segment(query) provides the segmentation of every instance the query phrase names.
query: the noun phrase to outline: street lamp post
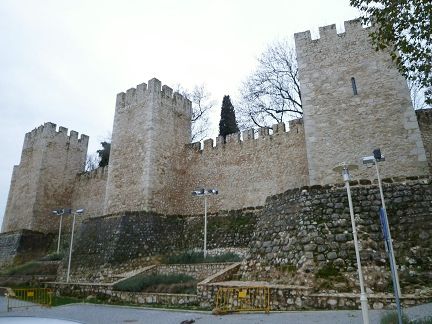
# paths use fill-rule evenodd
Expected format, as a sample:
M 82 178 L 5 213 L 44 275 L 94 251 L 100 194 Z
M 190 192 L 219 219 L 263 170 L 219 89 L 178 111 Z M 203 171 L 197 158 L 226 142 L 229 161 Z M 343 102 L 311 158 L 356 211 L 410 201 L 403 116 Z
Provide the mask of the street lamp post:
M 378 162 L 385 161 L 385 157 L 381 153 L 381 149 L 375 149 L 372 156 L 363 157 L 362 160 L 363 164 L 374 164 L 376 169 L 377 179 L 379 187 L 381 201 L 382 207 L 382 213 L 380 213 L 380 217 L 382 217 L 382 223 L 384 235 L 385 245 L 388 254 L 393 283 L 396 302 L 398 315 L 398 320 L 400 324 L 402 324 L 402 316 L 400 303 L 401 291 L 400 287 L 396 261 L 395 259 L 391 235 L 386 209 L 385 202 L 380 175 L 379 169 Z
M 207 254 L 207 196 L 213 195 L 217 195 L 219 190 L 215 189 L 206 189 L 202 188 L 196 190 L 192 192 L 192 195 L 198 197 L 204 197 L 204 251 L 203 249 L 204 258 L 206 258 Z
M 358 240 L 357 236 L 357 232 L 354 215 L 352 200 L 349 181 L 350 181 L 350 177 L 349 170 L 353 170 L 358 169 L 358 165 L 349 165 L 343 162 L 341 165 L 334 168 L 333 171 L 341 172 L 342 174 L 346 189 L 348 198 L 349 208 L 351 220 L 353 237 L 356 256 L 358 275 L 359 279 L 360 291 L 360 300 L 362 312 L 363 322 L 365 324 L 369 324 L 368 307 L 368 303 L 367 296 L 365 292 L 362 270 L 360 257 Z
M 60 216 L 59 232 L 58 236 L 57 253 L 58 254 L 59 254 L 60 248 L 61 233 L 62 225 L 62 221 L 63 215 L 65 210 L 63 209 L 58 209 L 51 212 L 55 215 Z
M 66 282 L 68 283 L 69 281 L 70 276 L 71 260 L 73 245 L 74 234 L 75 218 L 77 214 L 80 215 L 84 212 L 84 209 L 77 209 L 77 210 L 73 212 L 73 221 L 72 226 L 71 239 L 69 251 L 69 256 L 68 265 Z

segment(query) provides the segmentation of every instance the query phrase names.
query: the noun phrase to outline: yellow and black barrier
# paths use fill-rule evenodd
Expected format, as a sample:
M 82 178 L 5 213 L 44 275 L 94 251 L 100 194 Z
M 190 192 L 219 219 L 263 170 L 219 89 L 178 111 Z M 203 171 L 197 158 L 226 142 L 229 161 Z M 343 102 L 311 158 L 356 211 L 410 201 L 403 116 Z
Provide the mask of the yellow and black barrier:
M 50 307 L 52 304 L 52 290 L 49 288 L 18 288 L 16 289 L 10 289 L 6 295 L 7 299 L 7 310 L 9 311 L 15 308 L 29 307 L 40 306 Z
M 215 302 L 216 305 L 215 312 L 221 314 L 233 312 L 242 312 L 263 311 L 268 313 L 270 310 L 270 291 L 269 287 L 261 286 L 256 286 L 254 287 L 222 287 L 218 289 Z

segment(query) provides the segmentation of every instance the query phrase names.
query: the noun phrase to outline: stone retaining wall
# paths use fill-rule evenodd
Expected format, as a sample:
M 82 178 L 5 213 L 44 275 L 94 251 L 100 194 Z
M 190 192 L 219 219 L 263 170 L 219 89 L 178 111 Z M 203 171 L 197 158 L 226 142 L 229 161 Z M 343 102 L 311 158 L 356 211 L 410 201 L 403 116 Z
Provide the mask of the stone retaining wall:
M 259 216 L 251 247 L 251 256 L 242 268 L 243 280 L 260 280 L 310 286 L 316 286 L 316 276 L 318 269 L 326 265 L 348 275 L 342 287 L 347 288 L 358 287 L 356 273 L 356 262 L 346 190 L 342 185 L 305 187 L 269 197 Z M 404 179 L 384 179 L 383 187 L 394 248 L 402 282 L 426 285 L 431 282 L 432 266 L 432 187 L 430 178 L 413 177 Z M 365 268 L 365 285 L 374 292 L 387 292 L 390 281 L 390 272 L 386 269 L 387 258 L 382 237 L 378 214 L 381 204 L 378 186 L 367 180 L 351 181 L 353 204 L 361 249 L 360 253 L 362 264 Z
M 0 268 L 17 263 L 23 263 L 46 254 L 54 236 L 49 234 L 48 235 L 38 232 L 27 230 L 20 230 L 20 231 L 0 233 Z
M 136 268 L 151 264 L 163 255 L 171 255 L 195 249 L 201 250 L 203 245 L 203 216 L 171 216 L 161 215 L 149 212 L 130 212 L 122 214 L 91 218 L 86 220 L 80 225 L 74 244 L 71 278 L 75 281 L 87 282 L 92 281 L 105 281 L 104 278 Z M 248 208 L 243 210 L 217 213 L 208 217 L 207 238 L 207 247 L 209 251 L 216 250 L 215 254 L 219 254 L 224 250 L 231 252 L 240 249 L 244 255 L 244 249 L 248 247 L 252 237 L 256 221 L 256 214 L 259 209 Z M 62 278 L 62 271 L 58 277 Z M 124 266 L 129 264 L 134 266 Z
M 157 293 L 130 292 L 118 291 L 113 290 L 111 285 L 107 284 L 77 284 L 55 283 L 47 283 L 47 285 L 55 290 L 56 294 L 81 298 L 86 298 L 91 296 L 112 302 L 122 302 L 134 304 L 151 304 L 174 305 L 197 305 L 197 296 L 190 294 L 179 294 Z
M 201 263 L 199 264 L 178 264 L 158 265 L 154 271 L 158 274 L 167 275 L 180 274 L 184 274 L 192 277 L 198 280 L 202 280 L 215 274 L 226 268 L 232 263 Z

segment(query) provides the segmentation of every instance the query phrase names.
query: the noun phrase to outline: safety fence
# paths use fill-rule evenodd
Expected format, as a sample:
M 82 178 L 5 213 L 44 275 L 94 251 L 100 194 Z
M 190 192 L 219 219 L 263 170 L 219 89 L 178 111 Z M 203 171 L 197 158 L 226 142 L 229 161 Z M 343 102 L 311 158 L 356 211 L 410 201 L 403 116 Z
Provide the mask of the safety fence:
M 7 299 L 7 310 L 10 311 L 15 308 L 30 307 L 41 306 L 50 307 L 52 304 L 52 290 L 49 288 L 18 288 L 16 289 L 10 289 L 6 295 Z
M 220 314 L 234 312 L 242 312 L 259 311 L 270 312 L 270 288 L 263 286 L 257 286 L 255 287 L 222 287 L 218 289 L 216 296 L 216 302 L 215 300 L 216 307 L 215 311 Z

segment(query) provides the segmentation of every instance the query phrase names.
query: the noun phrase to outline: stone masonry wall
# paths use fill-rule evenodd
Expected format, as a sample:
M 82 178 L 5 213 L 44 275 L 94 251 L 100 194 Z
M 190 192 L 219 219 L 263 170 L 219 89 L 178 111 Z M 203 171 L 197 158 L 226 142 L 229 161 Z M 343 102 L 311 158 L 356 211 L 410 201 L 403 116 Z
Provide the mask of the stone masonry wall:
M 73 186 L 76 174 L 83 171 L 89 136 L 83 135 L 79 138 L 77 132 L 71 130 L 69 136 L 67 128 L 61 127 L 56 132 L 56 125 L 52 123 L 46 123 L 26 134 L 23 147 L 20 164 L 14 170 L 3 224 L 2 231 L 12 231 L 22 229 L 29 229 L 44 232 L 53 232 L 58 230 L 58 218 L 53 217 L 51 213 L 54 209 L 70 206 Z
M 155 273 L 162 275 L 169 275 L 184 274 L 192 277 L 198 280 L 202 280 L 213 275 L 226 268 L 230 263 L 198 263 L 196 264 L 162 264 L 155 267 Z
M 74 209 L 85 208 L 85 213 L 80 218 L 86 218 L 99 216 L 103 215 L 104 204 L 107 178 L 108 174 L 108 166 L 103 168 L 99 168 L 90 172 L 82 173 L 76 176 L 73 189 L 72 199 L 72 203 L 71 207 Z
M 202 251 L 203 243 L 203 216 L 166 216 L 150 212 L 130 212 L 121 214 L 90 218 L 83 221 L 78 230 L 74 246 L 71 278 L 75 281 L 93 280 L 101 276 L 98 272 L 113 273 L 113 268 L 123 272 L 129 270 L 121 269 L 118 265 L 135 260 L 139 260 L 133 264 L 135 269 L 153 262 L 155 258 L 170 254 L 197 249 Z M 224 248 L 244 248 L 249 246 L 255 226 L 257 210 L 248 209 L 220 213 L 208 216 L 207 246 L 208 250 Z
M 300 279 L 294 278 L 290 284 L 313 285 L 310 281 L 321 266 L 328 265 L 350 274 L 354 283 L 356 279 L 356 263 L 346 191 L 344 187 L 339 186 L 315 186 L 292 190 L 268 198 L 264 207 L 260 212 L 251 248 L 250 260 L 243 265 L 243 279 L 260 279 L 273 281 L 286 280 L 289 276 L 282 269 L 289 270 L 292 274 L 304 276 Z M 432 276 L 432 187 L 430 178 L 412 178 L 402 179 L 384 179 L 384 192 L 391 233 L 393 240 L 396 261 L 401 270 L 402 287 L 406 281 L 428 284 Z M 352 198 L 361 249 L 360 253 L 362 265 L 366 269 L 365 284 L 370 289 L 381 291 L 387 289 L 389 273 L 386 269 L 387 256 L 384 249 L 378 213 L 381 203 L 378 187 L 367 180 L 352 181 Z
M 285 131 L 285 123 L 274 125 L 272 135 L 269 135 L 269 129 L 260 129 L 258 139 L 254 135 L 253 129 L 242 132 L 242 141 L 239 133 L 228 135 L 225 145 L 222 137 L 218 137 L 215 147 L 212 139 L 205 140 L 203 150 L 200 149 L 200 143 L 193 143 L 187 148 L 182 180 L 177 186 L 176 194 L 172 202 L 176 207 L 176 212 L 180 214 L 192 214 L 203 213 L 203 199 L 191 196 L 191 191 L 200 187 L 219 189 L 219 194 L 208 198 L 208 207 L 210 211 L 215 212 L 222 209 L 234 210 L 250 206 L 262 206 L 267 196 L 282 192 L 288 189 L 302 186 L 307 184 L 307 165 L 303 124 L 301 119 L 289 122 L 289 131 Z
M 420 110 L 416 110 L 417 117 L 421 134 L 425 148 L 427 160 L 429 165 L 430 172 L 432 173 L 432 109 L 424 109 Z
M 0 268 L 15 264 L 19 264 L 44 255 L 48 250 L 53 238 L 52 235 L 46 235 L 42 233 L 26 230 L 17 231 L 4 233 L 0 233 Z
M 161 88 L 161 82 L 155 78 L 148 82 L 148 86 L 144 83 L 123 93 L 118 94 L 117 98 L 113 130 L 112 143 L 105 199 L 104 214 L 108 214 L 126 211 L 141 210 L 172 214 L 171 210 L 174 206 L 170 202 L 170 193 L 172 189 L 181 190 L 181 188 L 177 188 L 177 175 L 174 171 L 184 145 L 190 142 L 191 134 L 191 102 L 165 85 Z
M 364 29 L 358 20 L 345 22 L 345 32 L 337 35 L 335 24 L 319 28 L 320 38 L 312 41 L 310 32 L 295 34 L 295 39 L 304 114 L 305 133 L 310 185 L 334 183 L 339 181 L 339 175 L 331 170 L 338 164 L 344 162 L 359 164 L 361 157 L 371 155 L 374 148 L 380 148 L 390 162 L 383 171 L 383 177 L 428 174 L 428 170 L 424 148 L 415 114 L 412 105 L 406 81 L 399 73 L 387 52 L 377 51 L 370 45 L 369 29 Z M 370 179 L 374 178 L 374 170 L 361 167 L 354 175 L 359 178 Z M 353 84 L 355 82 L 357 94 L 354 93 Z

